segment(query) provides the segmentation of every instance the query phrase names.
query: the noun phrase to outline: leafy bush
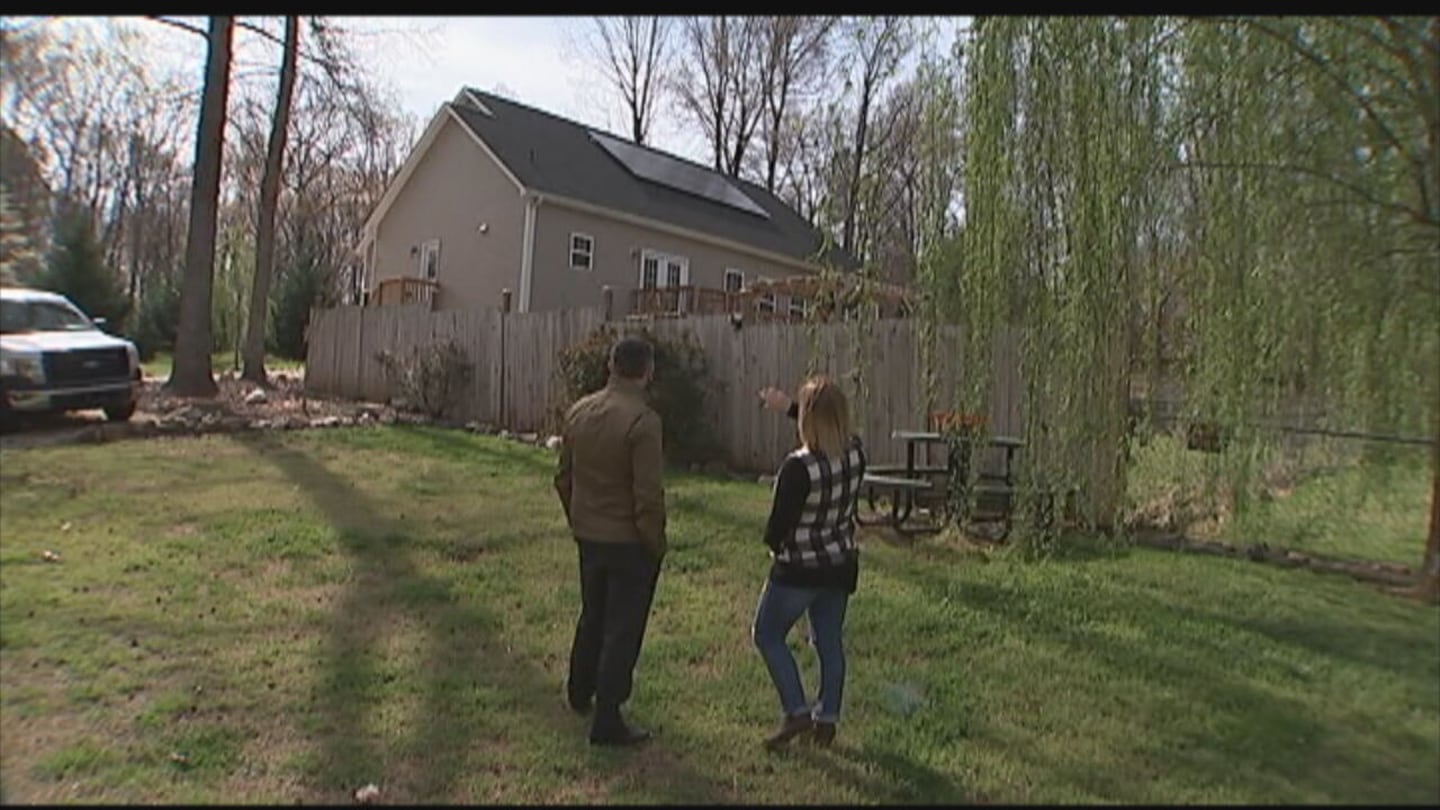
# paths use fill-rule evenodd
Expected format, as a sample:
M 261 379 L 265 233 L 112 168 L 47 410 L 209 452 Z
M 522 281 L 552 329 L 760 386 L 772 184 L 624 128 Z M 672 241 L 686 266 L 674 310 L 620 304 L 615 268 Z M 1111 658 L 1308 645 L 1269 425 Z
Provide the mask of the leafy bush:
M 443 341 L 416 347 L 405 353 L 397 353 L 386 350 L 378 352 L 376 356 L 382 366 L 394 392 L 398 392 L 407 404 L 433 417 L 444 416 L 457 405 L 473 371 L 473 366 L 460 345 L 452 341 Z
M 326 307 L 331 303 L 329 295 L 331 272 L 318 262 L 307 258 L 298 261 L 279 274 L 271 301 L 272 313 L 269 350 L 284 358 L 302 360 L 306 358 L 306 332 L 312 307 Z
M 7 285 L 27 285 L 40 277 L 44 270 L 42 257 L 36 248 L 22 218 L 21 211 L 13 202 L 10 193 L 5 189 L 4 181 L 0 179 L 0 281 Z
M 693 463 L 716 459 L 720 449 L 706 416 L 706 403 L 709 383 L 707 363 L 702 347 L 688 335 L 679 340 L 662 339 L 645 329 L 630 332 L 648 341 L 655 350 L 655 376 L 647 391 L 649 402 L 662 419 L 664 448 L 668 461 L 679 463 Z M 620 335 L 613 327 L 603 326 L 586 339 L 561 353 L 559 373 L 562 377 L 567 396 L 565 408 L 581 397 L 605 386 L 609 378 L 608 363 L 611 348 Z
M 129 323 L 128 336 L 136 345 L 142 361 L 147 362 L 153 358 L 157 352 L 173 350 L 179 317 L 180 293 L 178 285 L 167 276 L 159 276 L 154 280 L 147 283 L 141 295 L 138 310 Z

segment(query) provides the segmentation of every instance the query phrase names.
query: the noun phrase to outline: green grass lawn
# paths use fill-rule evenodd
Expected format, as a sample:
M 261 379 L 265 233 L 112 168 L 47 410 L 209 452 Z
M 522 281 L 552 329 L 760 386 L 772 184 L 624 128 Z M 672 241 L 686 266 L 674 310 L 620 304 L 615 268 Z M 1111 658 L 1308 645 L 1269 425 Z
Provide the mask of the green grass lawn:
M 766 487 L 677 475 L 668 480 L 672 535 L 629 713 L 658 737 L 639 751 L 592 750 L 560 694 L 578 600 L 576 558 L 549 485 L 554 457 L 545 450 L 442 429 L 394 427 L 164 440 L 7 451 L 0 458 L 0 789 L 11 802 L 343 803 L 366 782 L 382 787 L 381 802 L 1136 803 L 1437 803 L 1440 792 L 1440 613 L 1343 578 L 1201 556 L 1087 546 L 1042 564 L 964 551 L 937 538 L 902 547 L 865 536 L 860 589 L 849 608 L 847 701 L 836 749 L 765 753 L 758 743 L 778 719 L 778 703 L 747 631 L 768 564 L 759 537 L 770 495 Z M 802 669 L 814 684 L 814 656 L 805 652 Z
M 1429 506 L 1432 478 L 1427 447 L 1389 447 L 1383 460 L 1372 459 L 1361 463 L 1322 446 L 1297 459 L 1293 454 L 1283 458 L 1273 451 L 1262 456 L 1272 478 L 1263 497 L 1255 497 L 1239 511 L 1214 529 L 1218 538 L 1244 546 L 1257 543 L 1344 559 L 1400 563 L 1419 569 L 1428 530 Z M 1137 451 L 1135 466 L 1129 477 L 1132 501 L 1178 501 L 1204 491 L 1207 473 L 1215 466 L 1230 461 L 1222 456 L 1185 450 L 1183 438 L 1162 434 Z
M 142 364 L 142 371 L 145 376 L 150 377 L 169 378 L 173 365 L 173 357 L 170 353 L 159 352 L 149 361 Z M 267 355 L 265 362 L 267 372 L 303 370 L 305 362 Z M 226 370 L 239 368 L 233 351 L 223 351 L 212 354 L 212 369 L 217 374 Z
M 1353 466 L 1318 473 L 1288 496 L 1261 501 L 1239 515 L 1225 533 L 1231 538 L 1320 553 L 1331 557 L 1404 563 L 1419 570 L 1428 528 L 1428 510 L 1432 472 L 1424 462 L 1423 451 L 1410 458 L 1388 464 Z

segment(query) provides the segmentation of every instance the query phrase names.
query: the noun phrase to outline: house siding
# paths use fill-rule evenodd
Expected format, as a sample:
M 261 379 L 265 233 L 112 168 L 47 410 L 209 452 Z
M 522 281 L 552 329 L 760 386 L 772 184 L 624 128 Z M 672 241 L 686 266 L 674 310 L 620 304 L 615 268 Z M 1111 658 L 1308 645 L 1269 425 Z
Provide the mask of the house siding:
M 537 211 L 530 310 L 535 311 L 602 306 L 604 285 L 614 288 L 616 313 L 629 311 L 630 291 L 638 287 L 642 251 L 651 250 L 686 257 L 689 262 L 689 285 L 722 290 L 726 268 L 742 269 L 747 283 L 761 277 L 777 280 L 805 273 L 796 266 L 762 259 L 753 255 L 553 203 L 545 203 Z M 571 233 L 583 233 L 594 238 L 591 271 L 571 269 L 569 251 Z
M 409 253 L 431 239 L 440 239 L 437 309 L 470 309 L 499 307 L 502 289 L 509 288 L 518 294 L 523 241 L 524 201 L 515 185 L 456 121 L 447 120 L 377 226 L 374 248 L 374 269 L 370 276 L 371 287 L 388 278 L 420 276 L 420 255 Z M 484 234 L 479 230 L 482 222 L 488 226 Z

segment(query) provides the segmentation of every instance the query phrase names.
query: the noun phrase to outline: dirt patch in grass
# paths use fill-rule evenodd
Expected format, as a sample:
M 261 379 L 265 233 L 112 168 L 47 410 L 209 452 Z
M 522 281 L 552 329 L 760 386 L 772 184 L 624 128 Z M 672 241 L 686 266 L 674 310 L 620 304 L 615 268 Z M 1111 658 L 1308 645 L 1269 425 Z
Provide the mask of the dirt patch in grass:
M 170 537 L 189 537 L 197 534 L 198 529 L 195 523 L 187 521 L 173 525 L 165 531 L 165 536 Z
M 49 712 L 33 715 L 22 715 L 8 711 L 0 734 L 0 748 L 6 752 L 5 790 L 7 802 L 13 804 L 47 804 L 74 800 L 73 778 L 68 785 L 62 775 L 57 776 L 55 768 L 47 768 L 46 763 L 53 762 L 57 752 L 74 741 L 92 737 L 97 733 L 91 723 L 76 715 L 56 712 Z M 6 676 L 6 689 L 20 689 L 35 685 L 33 681 L 27 683 Z M 62 688 L 55 699 L 63 702 L 64 697 Z
M 73 803 L 77 801 L 120 802 L 145 801 L 145 796 L 118 793 L 104 780 L 104 774 L 145 760 L 147 746 L 155 741 L 154 735 L 141 732 L 140 719 L 153 710 L 155 699 L 181 689 L 184 677 L 152 675 L 143 688 L 122 694 L 100 695 L 89 711 L 77 712 L 68 708 L 74 703 L 73 687 L 84 684 L 61 666 L 31 651 L 6 652 L 0 665 L 0 677 L 9 696 L 0 729 L 0 749 L 5 752 L 5 786 L 7 802 L 29 804 Z

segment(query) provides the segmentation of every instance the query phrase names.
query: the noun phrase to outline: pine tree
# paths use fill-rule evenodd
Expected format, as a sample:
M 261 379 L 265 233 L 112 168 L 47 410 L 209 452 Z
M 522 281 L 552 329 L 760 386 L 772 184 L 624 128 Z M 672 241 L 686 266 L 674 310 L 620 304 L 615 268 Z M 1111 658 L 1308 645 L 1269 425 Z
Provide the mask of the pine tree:
M 55 226 L 55 238 L 41 282 L 44 288 L 65 295 L 90 317 L 104 317 L 111 329 L 118 330 L 129 311 L 129 302 L 113 270 L 105 265 L 101 247 L 87 217 L 80 213 L 61 214 Z

